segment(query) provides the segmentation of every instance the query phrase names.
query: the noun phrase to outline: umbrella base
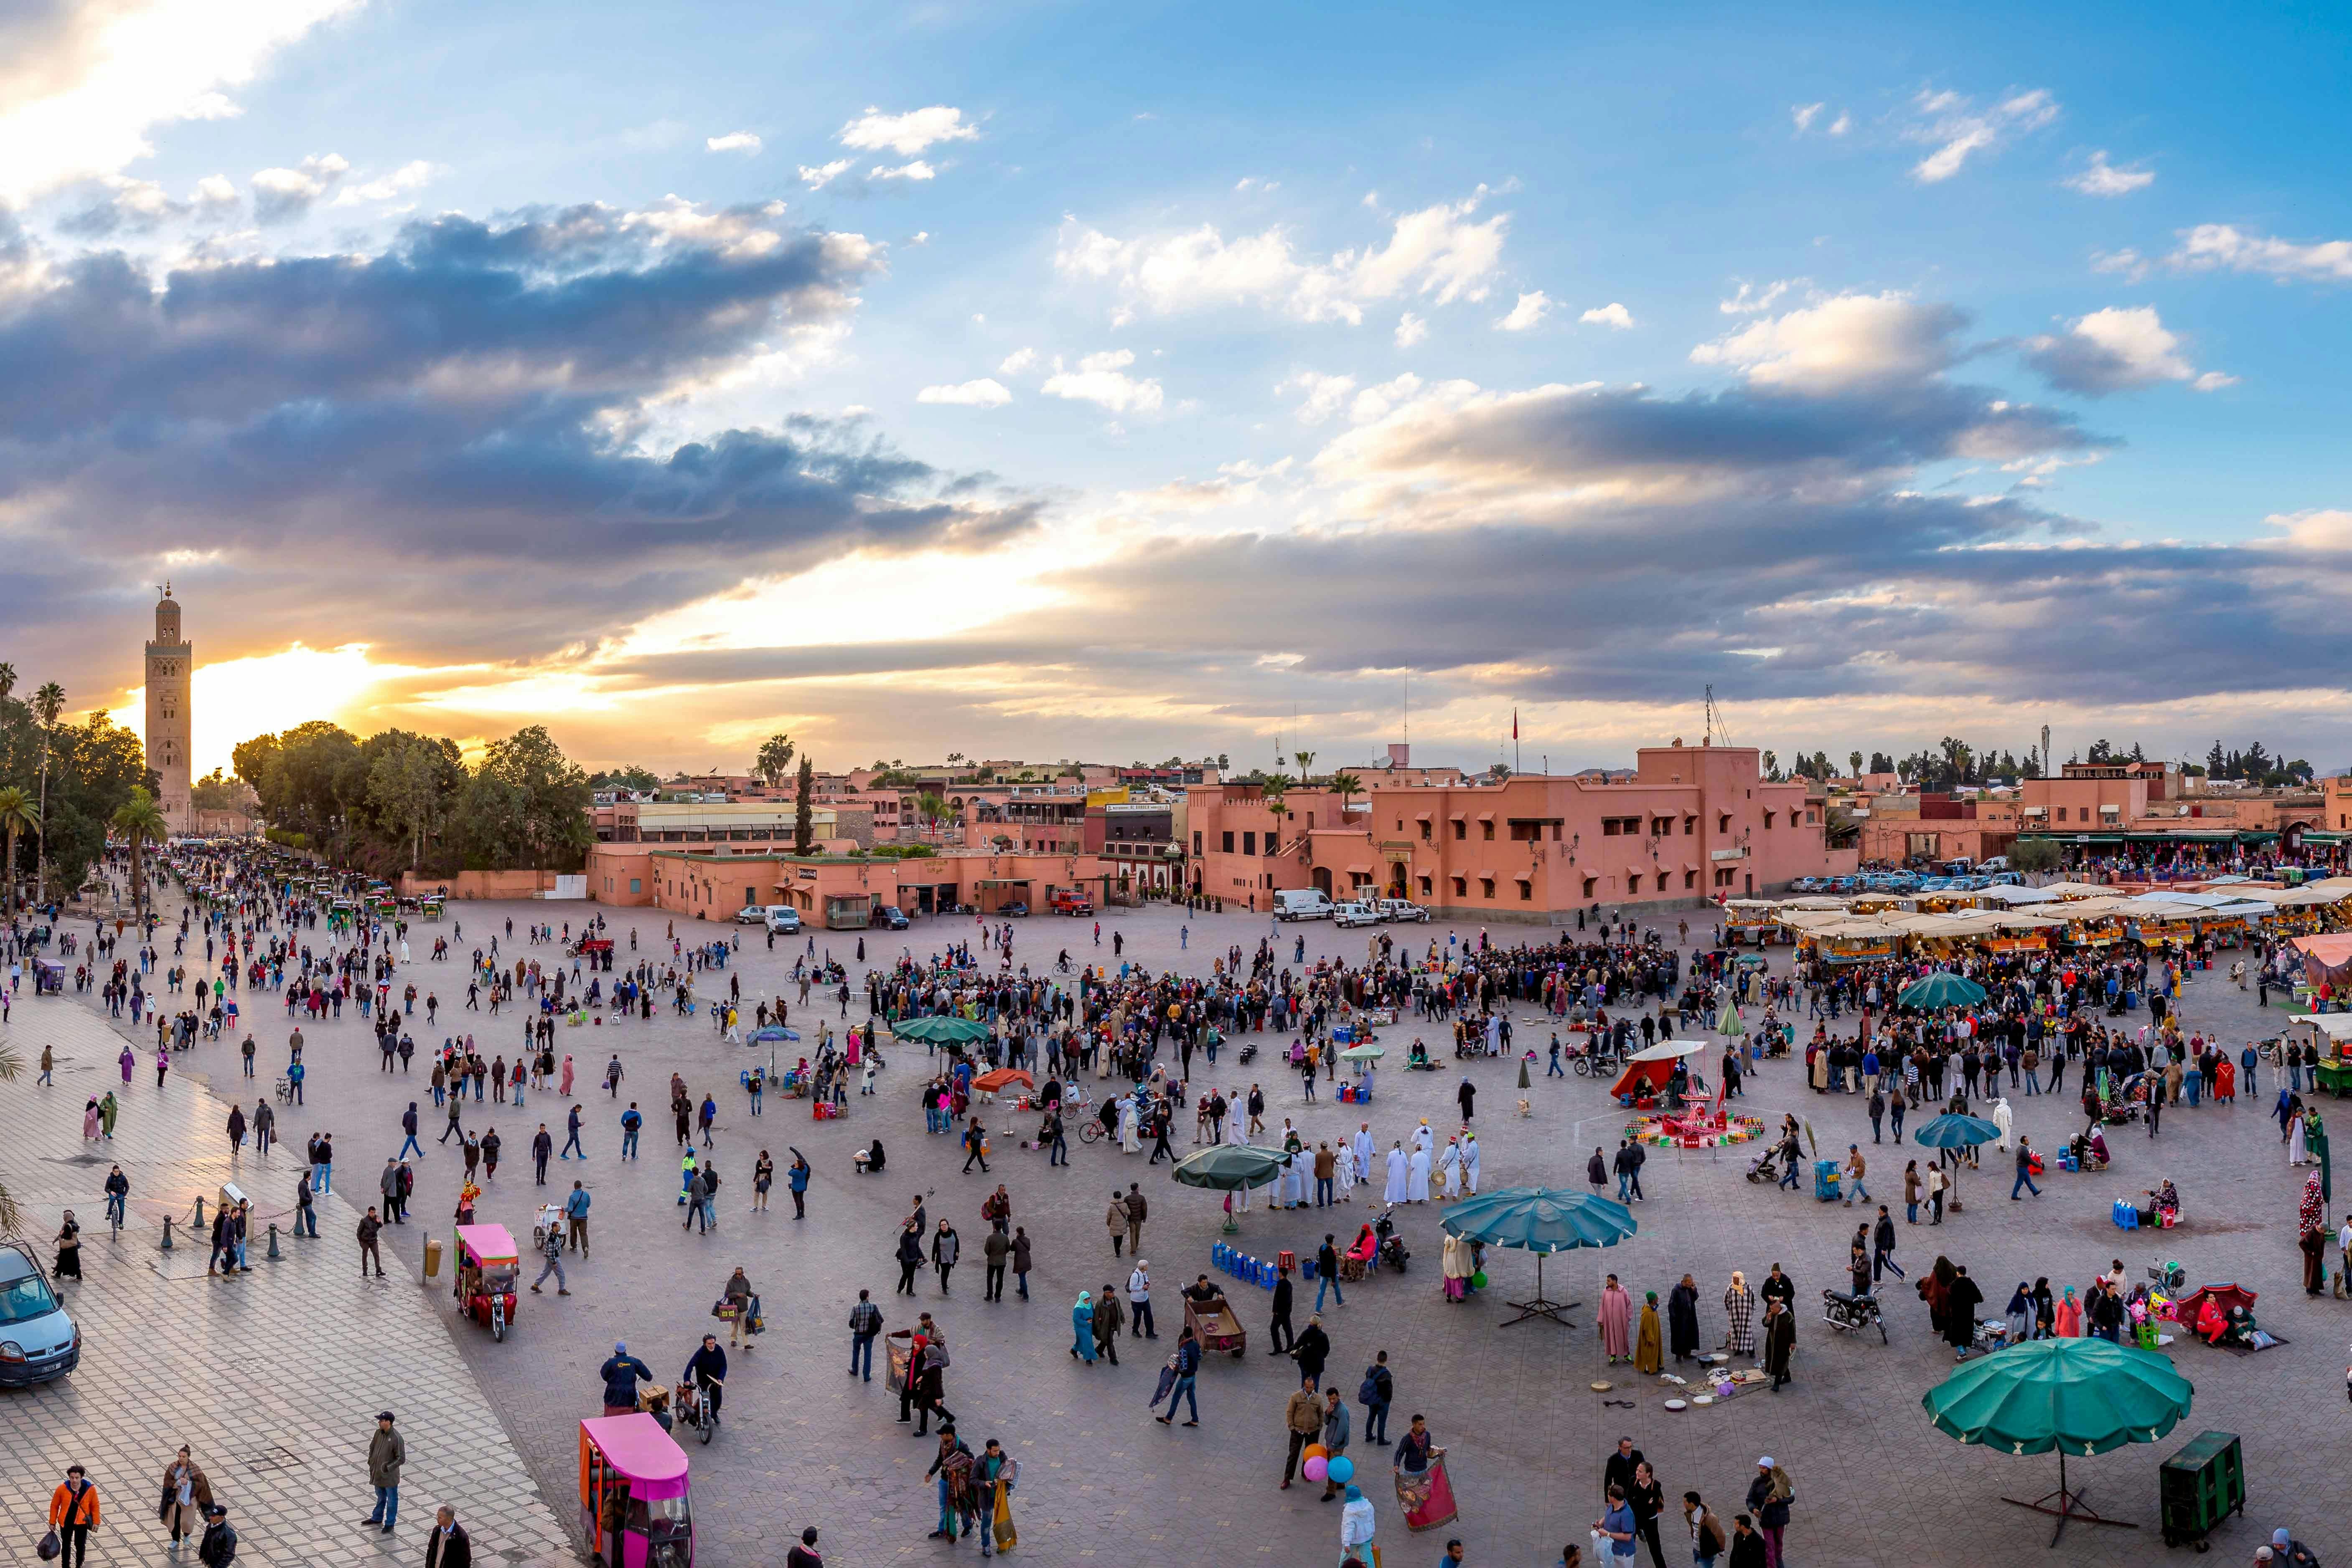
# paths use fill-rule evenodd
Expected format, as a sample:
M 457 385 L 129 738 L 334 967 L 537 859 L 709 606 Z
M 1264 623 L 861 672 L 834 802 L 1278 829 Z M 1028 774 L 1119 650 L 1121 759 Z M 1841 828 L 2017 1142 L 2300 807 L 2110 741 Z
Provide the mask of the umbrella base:
M 1239 1234 L 1241 1229 L 1236 1220 L 1228 1215 L 1221 1226 L 1220 1234 L 1225 1235 Z
M 2089 1507 L 2081 1492 L 2068 1490 L 2063 1487 L 2059 1489 L 2032 1502 L 2011 1498 L 2002 1498 L 2004 1501 L 2056 1518 L 2058 1522 L 2050 1540 L 2054 1548 L 2069 1521 L 2114 1528 L 2139 1528 L 2135 1522 L 2106 1519 Z
M 1535 1318 L 1544 1318 L 1569 1328 L 1575 1326 L 1560 1314 L 1580 1305 L 1579 1301 L 1553 1301 L 1539 1295 L 1528 1301 L 1507 1303 L 1516 1310 L 1516 1315 L 1503 1321 L 1500 1326 L 1508 1326 Z

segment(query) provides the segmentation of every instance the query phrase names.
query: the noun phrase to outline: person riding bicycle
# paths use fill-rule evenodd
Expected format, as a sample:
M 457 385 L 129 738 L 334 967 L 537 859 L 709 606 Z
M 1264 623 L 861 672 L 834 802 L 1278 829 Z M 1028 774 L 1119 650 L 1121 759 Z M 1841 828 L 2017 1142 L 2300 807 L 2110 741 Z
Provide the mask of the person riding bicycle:
M 688 1360 L 680 1377 L 692 1382 L 709 1417 L 715 1417 L 719 1414 L 727 1369 L 727 1357 L 715 1334 L 705 1333 L 699 1349 Z

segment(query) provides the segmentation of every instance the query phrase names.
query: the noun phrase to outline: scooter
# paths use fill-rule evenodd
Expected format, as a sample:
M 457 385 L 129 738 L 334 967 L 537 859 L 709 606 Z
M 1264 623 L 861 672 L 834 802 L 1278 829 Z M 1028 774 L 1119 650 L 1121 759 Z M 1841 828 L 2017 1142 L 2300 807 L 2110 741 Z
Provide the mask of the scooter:
M 1861 1331 L 1875 1327 L 1881 1334 L 1883 1344 L 1888 1342 L 1878 1300 L 1874 1293 L 1852 1294 L 1825 1289 L 1822 1293 L 1824 1303 L 1823 1320 L 1835 1330 Z
M 1393 1208 L 1385 1208 L 1375 1220 L 1373 1227 L 1377 1241 L 1376 1258 L 1399 1272 L 1406 1272 L 1410 1253 L 1402 1237 L 1396 1234 L 1391 1215 Z

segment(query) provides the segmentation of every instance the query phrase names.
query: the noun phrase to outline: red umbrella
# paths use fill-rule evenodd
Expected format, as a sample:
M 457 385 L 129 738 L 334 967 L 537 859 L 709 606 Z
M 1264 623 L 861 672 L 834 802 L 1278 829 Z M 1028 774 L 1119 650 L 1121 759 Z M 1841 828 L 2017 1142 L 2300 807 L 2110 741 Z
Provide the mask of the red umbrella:
M 1024 1070 L 1010 1068 L 993 1069 L 976 1078 L 971 1086 L 978 1091 L 995 1092 L 1016 1081 L 1025 1088 L 1034 1089 L 1034 1081 L 1031 1075 Z

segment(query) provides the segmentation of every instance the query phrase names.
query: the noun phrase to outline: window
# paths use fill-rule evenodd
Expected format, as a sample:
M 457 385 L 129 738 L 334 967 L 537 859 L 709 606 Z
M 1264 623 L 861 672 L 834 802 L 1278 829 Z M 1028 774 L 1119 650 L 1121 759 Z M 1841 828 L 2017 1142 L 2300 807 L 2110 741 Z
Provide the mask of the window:
M 1419 891 L 1422 897 L 1426 898 L 1432 896 L 1433 884 L 1433 878 L 1427 875 L 1423 875 L 1418 878 Z
M 1596 877 L 1590 875 L 1585 875 L 1582 879 L 1582 896 L 1589 900 L 1594 895 L 1597 880 Z
M 1255 856 L 1257 834 L 1254 831 L 1244 830 L 1242 835 L 1242 853 L 1245 856 Z
M 1222 849 L 1223 853 L 1230 854 L 1234 853 L 1235 849 L 1235 833 L 1231 830 L 1224 830 L 1222 834 Z
M 1774 826 L 1776 812 L 1768 808 L 1763 814 L 1763 826 L 1769 830 Z
M 1423 819 L 1419 825 L 1421 840 L 1425 843 L 1433 841 L 1433 825 L 1428 819 Z
M 1482 821 L 1482 838 L 1486 841 L 1493 841 L 1495 837 L 1495 825 L 1491 820 Z
M 1192 852 L 1197 857 L 1202 853 L 1202 833 L 1199 830 L 1195 830 L 1192 835 Z
M 629 892 L 635 894 L 642 892 L 642 879 L 631 879 Z
M 1685 871 L 1684 876 L 1684 881 L 1683 886 L 1685 890 L 1696 890 L 1696 871 Z
M 1728 869 L 1717 869 L 1714 874 L 1713 882 L 1717 888 L 1726 888 L 1732 885 L 1733 872 Z
M 1531 879 L 1522 878 L 1517 879 L 1518 899 L 1523 902 L 1531 902 L 1533 899 L 1533 889 Z
M 1670 817 L 1657 817 L 1651 819 L 1650 831 L 1653 836 L 1664 837 L 1672 836 L 1674 831 L 1674 820 Z
M 1490 875 L 1480 878 L 1482 897 L 1490 900 L 1496 896 L 1495 891 L 1496 879 Z
M 1459 818 L 1454 818 L 1452 823 L 1455 841 L 1463 841 L 1466 839 L 1466 823 Z
M 1717 813 L 1717 834 L 1729 834 L 1731 822 L 1730 813 Z
M 1451 879 L 1454 895 L 1458 898 L 1466 897 L 1467 889 L 1466 879 L 1458 876 Z
M 2060 805 L 2056 807 L 2055 819 L 2060 822 L 2067 821 L 2067 806 Z
M 1602 818 L 1602 834 L 1609 837 L 1620 836 L 1622 830 L 1620 819 L 1613 817 Z

